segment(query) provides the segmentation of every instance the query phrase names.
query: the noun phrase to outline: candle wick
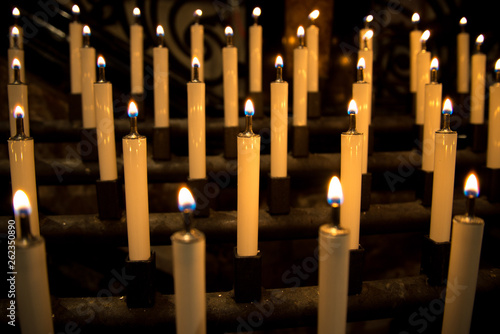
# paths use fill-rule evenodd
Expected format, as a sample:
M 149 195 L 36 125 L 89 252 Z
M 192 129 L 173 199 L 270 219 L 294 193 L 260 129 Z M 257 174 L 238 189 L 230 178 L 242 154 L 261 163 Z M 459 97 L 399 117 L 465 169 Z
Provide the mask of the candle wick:
M 360 82 L 364 82 L 364 69 L 361 65 L 359 68 L 358 66 L 357 75 L 357 81 Z
M 254 17 L 254 25 L 258 25 L 258 16 L 254 16 L 253 19 Z
M 98 82 L 106 82 L 105 75 L 105 67 L 99 67 L 99 78 Z
M 201 82 L 199 78 L 199 67 L 197 66 L 193 66 L 193 71 L 192 82 Z
M 19 214 L 20 226 L 20 230 L 17 236 L 18 240 L 23 242 L 24 243 L 28 243 L 34 239 L 34 236 L 32 235 L 30 223 L 30 217 L 28 213 L 24 210 L 22 210 Z
M 356 134 L 358 133 L 356 129 L 356 113 L 353 112 L 349 114 L 349 127 L 347 133 L 350 134 Z
M 477 53 L 481 53 L 481 44 L 483 43 L 476 43 L 476 49 Z
M 245 131 L 243 132 L 238 135 L 240 137 L 251 137 L 255 135 L 253 131 L 252 124 L 253 120 L 252 116 L 248 115 L 246 115 L 245 120 Z
M 495 73 L 495 77 L 496 83 L 500 83 L 500 70 L 496 70 Z
M 363 46 L 364 50 L 368 50 L 368 45 L 367 38 L 363 38 Z
M 190 210 L 184 210 L 183 214 L 184 218 L 184 226 L 186 234 L 191 234 L 192 228 L 192 223 L 191 216 L 192 211 Z
M 299 48 L 303 48 L 305 46 L 304 37 L 305 36 L 299 36 L 298 41 L 299 39 Z
M 16 67 L 14 67 L 14 72 L 13 70 L 14 78 L 13 84 L 22 84 L 20 73 L 20 68 Z
M 164 43 L 164 37 L 163 35 L 159 35 L 158 38 L 158 47 L 163 47 Z
M 340 205 L 338 204 L 333 204 L 332 207 L 332 225 L 337 228 L 341 227 L 340 226 Z
M 18 46 L 19 40 L 18 35 L 14 35 L 13 38 L 13 48 L 15 49 L 19 49 L 19 44 Z
M 90 35 L 86 34 L 84 34 L 83 39 L 83 47 L 90 47 Z
M 30 138 L 25 134 L 24 127 L 24 118 L 22 117 L 18 117 L 20 118 L 16 118 L 16 134 L 10 139 L 17 140 L 24 140 L 28 138 Z
M 427 41 L 423 40 L 421 42 L 421 49 L 422 51 L 426 51 L 426 42 Z
M 276 82 L 283 82 L 282 73 L 282 68 L 283 67 L 279 66 L 277 67 L 276 68 Z
M 437 69 L 433 68 L 431 70 L 431 83 L 437 83 Z
M 465 216 L 471 218 L 473 218 L 475 215 L 475 197 L 472 195 L 468 195 L 466 198 L 466 211 Z
M 461 32 L 466 32 L 465 27 L 465 25 L 461 25 Z
M 443 132 L 452 132 L 451 128 L 450 127 L 451 119 L 451 115 L 449 113 L 445 113 L 443 117 L 443 129 L 440 130 Z
M 124 138 L 132 139 L 139 138 L 140 136 L 138 132 L 137 117 L 130 117 L 130 133 Z
M 233 46 L 233 36 L 231 34 L 227 34 L 229 35 L 226 35 L 226 38 L 227 46 Z

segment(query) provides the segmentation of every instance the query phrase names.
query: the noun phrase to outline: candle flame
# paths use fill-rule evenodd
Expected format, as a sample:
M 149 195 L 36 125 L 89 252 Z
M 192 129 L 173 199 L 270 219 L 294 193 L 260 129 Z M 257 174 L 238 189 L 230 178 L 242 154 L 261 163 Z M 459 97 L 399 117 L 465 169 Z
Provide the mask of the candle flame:
M 419 14 L 415 12 L 412 16 L 412 18 L 411 19 L 413 23 L 418 23 L 420 20 L 420 16 Z
M 192 194 L 188 188 L 186 187 L 182 187 L 179 192 L 178 197 L 178 207 L 181 212 L 191 212 L 195 210 L 196 208 L 196 203 Z
M 476 44 L 482 44 L 484 41 L 484 37 L 481 33 L 477 38 L 476 40 Z
M 464 192 L 465 196 L 472 197 L 478 197 L 479 195 L 479 186 L 478 181 L 476 176 L 473 172 L 471 173 L 470 173 L 466 180 L 466 182 L 464 188 Z
M 75 5 L 72 6 L 72 12 L 74 15 L 78 15 L 80 14 L 80 10 L 79 6 L 75 4 Z
M 459 22 L 460 25 L 463 26 L 467 24 L 467 20 L 466 17 L 462 17 Z
M 194 17 L 201 17 L 203 13 L 201 9 L 196 9 L 193 14 Z
M 495 71 L 500 71 L 500 59 L 498 59 L 495 64 Z
M 367 40 L 372 38 L 374 33 L 373 34 L 373 30 L 368 30 L 363 36 L 363 40 Z
M 254 108 L 253 101 L 252 103 L 251 99 L 247 99 L 244 110 L 246 116 L 253 116 L 255 111 Z
M 88 25 L 85 25 L 83 28 L 83 35 L 91 36 L 89 35 L 91 35 L 91 31 Z
M 14 58 L 12 62 L 12 69 L 19 69 L 21 68 L 21 64 L 18 58 Z
M 20 12 L 18 8 L 16 7 L 14 7 L 12 11 L 12 15 L 13 17 L 18 18 L 20 16 Z
M 343 202 L 343 193 L 341 184 L 339 179 L 337 176 L 333 176 L 330 182 L 328 191 L 327 200 L 329 204 L 333 207 L 337 207 L 341 205 Z
M 128 113 L 129 117 L 137 117 L 138 115 L 138 108 L 134 100 L 130 100 L 128 107 Z
M 308 15 L 310 16 L 308 16 L 310 20 L 315 20 L 319 17 L 320 13 L 319 10 L 314 10 Z
M 192 63 L 192 67 L 200 68 L 198 67 L 200 67 L 200 63 L 197 57 L 193 57 Z
M 17 105 L 14 110 L 13 114 L 14 118 L 24 118 L 24 112 L 23 108 L 19 105 Z
M 278 55 L 275 62 L 275 67 L 278 68 L 278 67 L 283 68 L 283 60 L 281 56 L 279 55 Z
M 443 108 L 442 114 L 447 114 L 451 115 L 453 113 L 453 109 L 451 100 L 448 98 L 447 98 L 444 103 Z
M 425 30 L 424 33 L 422 33 L 420 40 L 422 42 L 424 42 L 428 40 L 430 36 L 430 32 L 429 30 Z
M 357 114 L 358 112 L 358 108 L 356 103 L 354 99 L 351 99 L 349 103 L 348 110 L 348 114 Z
M 137 7 L 136 6 L 133 10 L 133 16 L 135 17 L 139 17 L 141 16 L 141 12 L 139 8 Z
M 25 213 L 26 214 L 30 214 L 31 212 L 31 207 L 30 202 L 27 195 L 26 194 L 23 190 L 17 190 L 14 195 L 13 198 L 13 205 L 15 214 Z
M 304 37 L 305 33 L 305 31 L 303 27 L 304 26 L 299 26 L 297 30 L 297 37 L 300 38 Z
M 229 26 L 228 25 L 225 29 L 225 35 L 228 36 L 233 36 L 233 29 Z
M 365 22 L 369 23 L 373 21 L 373 15 L 369 15 L 365 17 L 364 20 Z
M 359 59 L 357 64 L 357 68 L 360 69 L 360 68 L 365 69 L 366 65 L 365 63 L 365 59 L 363 57 L 359 57 L 361 58 Z
M 431 62 L 430 67 L 431 71 L 433 69 L 437 70 L 439 69 L 439 65 L 438 58 L 436 57 L 434 57 Z
M 14 26 L 11 31 L 11 36 L 14 37 L 19 37 L 19 29 L 15 26 Z
M 261 9 L 259 7 L 255 7 L 252 12 L 252 16 L 253 18 L 260 17 L 261 13 Z
M 105 68 L 106 67 L 106 63 L 104 57 L 101 55 L 99 55 L 97 61 L 97 65 L 100 69 L 101 67 Z

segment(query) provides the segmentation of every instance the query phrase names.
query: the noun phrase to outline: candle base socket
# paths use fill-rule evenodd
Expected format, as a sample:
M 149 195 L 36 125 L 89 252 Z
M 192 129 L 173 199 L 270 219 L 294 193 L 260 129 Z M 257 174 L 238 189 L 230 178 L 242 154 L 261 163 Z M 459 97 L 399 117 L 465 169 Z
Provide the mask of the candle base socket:
M 372 124 L 370 124 L 369 127 L 368 132 L 369 130 L 368 139 L 368 155 L 372 155 L 374 152 L 374 142 L 375 144 L 374 135 L 374 128 Z
M 307 124 L 306 126 L 293 126 L 293 130 L 292 134 L 293 140 L 292 153 L 293 157 L 297 158 L 301 158 L 308 157 L 309 153 L 309 132 Z
M 205 190 L 208 182 L 207 178 L 201 179 L 192 179 L 188 178 L 187 182 L 187 186 L 192 193 L 196 203 L 196 208 L 193 213 L 193 216 L 197 218 L 200 217 L 208 217 L 210 214 L 210 198 L 206 194 Z
M 236 159 L 237 157 L 237 137 L 240 131 L 239 132 L 239 127 L 235 126 L 236 127 L 224 127 L 224 157 L 227 159 Z
M 268 201 L 269 213 L 273 215 L 286 214 L 290 212 L 290 176 L 282 177 L 271 177 L 269 174 L 268 193 Z
M 131 97 L 135 102 L 139 111 L 137 118 L 138 121 L 144 121 L 146 118 L 145 99 L 145 97 L 144 93 L 135 94 L 133 93 L 132 92 Z
M 487 133 L 488 129 L 487 124 L 483 123 L 484 124 L 470 124 L 470 143 L 472 151 L 476 153 L 481 153 L 486 151 L 487 143 Z
M 171 146 L 170 139 L 171 141 L 170 127 L 154 127 L 153 132 L 153 160 L 171 160 L 171 149 L 170 151 Z
M 321 115 L 321 96 L 320 92 L 308 92 L 307 95 L 307 115 L 308 119 L 312 119 L 319 118 Z
M 361 198 L 361 210 L 362 212 L 367 211 L 369 210 L 371 202 L 371 196 L 372 178 L 372 174 L 370 173 L 364 173 L 363 175 L 362 173 Z
M 122 217 L 124 199 L 123 198 L 123 192 L 122 183 L 118 180 L 108 180 L 104 181 L 100 180 L 96 180 L 96 191 L 97 197 L 99 218 L 102 220 L 116 220 Z
M 436 242 L 427 236 L 424 236 L 422 246 L 421 273 L 427 275 L 429 285 L 437 286 L 440 285 L 445 285 L 448 273 L 449 262 L 451 243 L 449 242 Z
M 415 147 L 419 149 L 421 149 L 421 146 L 423 142 L 423 138 L 424 126 L 419 124 L 414 124 L 413 127 L 413 138 L 417 138 L 416 139 L 414 142 Z
M 252 100 L 254 107 L 254 113 L 253 117 L 254 119 L 259 118 L 263 118 L 264 116 L 263 92 L 249 92 L 248 97 L 248 98 Z
M 68 98 L 68 110 L 69 108 L 68 117 L 69 121 L 77 121 L 82 119 L 82 107 L 81 94 L 70 94 Z
M 348 295 L 356 295 L 361 293 L 362 289 L 363 278 L 364 258 L 365 250 L 360 244 L 358 249 L 351 249 L 349 257 L 349 267 L 348 290 Z
M 488 201 L 492 203 L 496 203 L 500 202 L 500 168 L 490 168 L 486 167 L 486 171 L 484 180 L 488 180 L 488 182 L 482 182 L 486 187 L 486 192 Z
M 155 302 L 155 282 L 156 260 L 155 252 L 152 252 L 150 257 L 148 260 L 140 261 L 130 261 L 128 257 L 127 257 L 125 265 L 125 272 L 127 276 L 133 277 L 128 283 L 126 287 L 126 299 L 128 308 L 148 308 L 153 306 Z
M 262 259 L 260 251 L 254 256 L 240 256 L 236 253 L 238 248 L 234 247 L 234 298 L 237 303 L 247 303 L 259 301 L 261 300 L 262 290 Z
M 78 154 L 79 152 L 82 162 L 93 162 L 98 161 L 98 154 L 97 139 L 96 128 L 90 128 L 86 129 L 81 129 L 80 134 L 80 140 L 77 146 Z
M 430 207 L 432 203 L 433 176 L 433 172 L 426 171 L 418 168 L 416 170 L 416 186 L 415 184 L 416 197 L 421 200 L 421 204 L 426 207 Z

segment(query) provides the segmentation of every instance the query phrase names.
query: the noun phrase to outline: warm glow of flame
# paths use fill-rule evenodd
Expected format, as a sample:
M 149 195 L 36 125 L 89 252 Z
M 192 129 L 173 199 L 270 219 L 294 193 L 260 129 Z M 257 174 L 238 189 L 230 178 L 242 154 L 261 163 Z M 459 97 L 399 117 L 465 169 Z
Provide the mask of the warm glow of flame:
M 18 28 L 14 26 L 11 31 L 11 35 L 14 37 L 18 37 L 19 35 L 19 30 Z
M 421 43 L 422 41 L 426 41 L 428 40 L 430 36 L 430 32 L 429 30 L 425 30 L 422 34 L 420 39 Z
M 279 55 L 278 55 L 275 62 L 275 66 L 276 68 L 280 67 L 283 68 L 283 60 L 281 56 Z
M 246 100 L 244 111 L 246 116 L 253 116 L 255 111 L 254 108 L 253 102 L 249 99 Z
M 484 41 L 484 37 L 482 34 L 478 36 L 476 40 L 476 44 L 482 44 Z
M 203 13 L 201 9 L 196 9 L 193 15 L 196 17 L 201 17 Z
M 438 58 L 436 57 L 434 57 L 431 62 L 430 67 L 431 70 L 434 69 L 438 70 L 439 69 L 439 65 Z
M 348 110 L 348 114 L 354 114 L 352 113 L 357 114 L 358 112 L 358 108 L 356 103 L 354 99 L 352 99 L 349 103 Z
M 418 23 L 420 20 L 420 15 L 417 13 L 415 13 L 413 14 L 411 19 L 413 23 Z
M 197 57 L 193 57 L 192 63 L 192 67 L 195 67 L 199 68 L 200 67 L 200 63 Z
M 20 12 L 18 8 L 16 7 L 14 7 L 12 11 L 12 15 L 15 17 L 19 17 L 20 16 Z
M 365 60 L 362 56 L 358 61 L 357 66 L 358 70 L 359 68 L 363 68 L 364 69 L 366 67 Z
M 164 30 L 162 26 L 160 25 L 158 25 L 156 31 L 156 35 L 159 36 L 164 36 Z
M 369 15 L 364 18 L 365 22 L 369 23 L 373 21 L 373 15 Z
M 228 25 L 225 29 L 225 35 L 228 36 L 233 36 L 233 29 L 229 26 Z
M 333 207 L 337 207 L 343 203 L 343 196 L 342 187 L 339 179 L 337 176 L 333 176 L 331 180 L 329 186 L 327 198 L 328 203 Z
M 477 178 L 475 174 L 474 173 L 470 173 L 466 180 L 466 182 L 464 188 L 464 194 L 467 196 L 478 197 L 479 195 L 479 186 Z
M 76 15 L 80 14 L 80 10 L 79 6 L 75 4 L 75 5 L 72 6 L 72 13 Z
M 451 100 L 448 98 L 447 98 L 444 103 L 443 108 L 442 114 L 447 114 L 451 115 L 453 113 L 453 109 Z
M 128 113 L 129 117 L 137 117 L 138 115 L 138 108 L 134 100 L 132 100 L 129 102 L 128 109 Z
M 500 71 L 500 59 L 498 59 L 495 64 L 495 71 Z
M 259 17 L 261 14 L 261 9 L 259 7 L 255 7 L 252 12 L 252 15 L 255 19 L 255 17 Z
M 104 57 L 101 55 L 99 55 L 97 61 L 97 66 L 100 67 L 106 67 L 106 63 Z
M 194 211 L 196 207 L 196 203 L 192 194 L 188 188 L 186 187 L 182 187 L 179 192 L 178 197 L 178 207 L 181 212 L 185 212 Z
M 13 198 L 13 205 L 15 214 L 19 214 L 22 212 L 27 214 L 31 213 L 31 207 L 30 202 L 25 192 L 21 190 L 17 190 L 14 195 Z
M 462 17 L 459 22 L 460 25 L 465 25 L 467 24 L 467 20 L 466 17 Z
M 22 107 L 18 105 L 17 105 L 14 110 L 13 114 L 14 118 L 24 118 L 24 111 Z
M 139 8 L 137 7 L 136 6 L 133 10 L 133 14 L 135 17 L 139 17 L 141 14 L 141 12 Z
M 314 20 L 318 18 L 320 14 L 319 10 L 314 10 L 309 14 L 308 18 L 309 16 L 309 19 Z
M 302 38 L 300 37 L 304 37 L 305 33 L 305 31 L 303 27 L 304 26 L 299 26 L 297 30 L 297 37 Z
M 368 30 L 363 36 L 363 40 L 367 40 L 372 38 L 373 36 L 373 30 Z
M 18 58 L 14 58 L 12 62 L 12 69 L 17 69 L 15 68 L 19 69 L 21 68 L 21 64 Z
M 88 25 L 85 25 L 83 28 L 83 35 L 91 35 L 91 31 Z

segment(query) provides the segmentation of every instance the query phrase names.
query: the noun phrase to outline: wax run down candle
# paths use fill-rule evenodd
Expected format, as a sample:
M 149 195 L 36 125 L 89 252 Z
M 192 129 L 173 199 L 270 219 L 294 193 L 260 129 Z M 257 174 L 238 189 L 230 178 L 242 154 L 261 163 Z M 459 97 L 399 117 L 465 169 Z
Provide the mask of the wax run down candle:
M 29 118 L 28 105 L 28 86 L 21 81 L 20 71 L 21 69 L 21 65 L 20 61 L 16 58 L 14 58 L 11 65 L 13 70 L 14 76 L 14 80 L 7 85 L 8 94 L 9 112 L 10 134 L 11 136 L 15 136 L 17 131 L 16 122 L 14 111 L 18 106 L 21 107 L 24 112 L 24 131 L 27 136 L 31 135 L 30 134 Z
M 475 216 L 474 209 L 475 200 L 479 195 L 479 188 L 476 176 L 472 172 L 467 179 L 464 189 L 464 193 L 466 197 L 466 214 L 453 217 L 453 229 L 451 242 L 450 259 L 446 292 L 442 331 L 443 334 L 464 334 L 469 333 L 472 317 L 480 259 L 481 247 L 484 228 L 484 220 Z M 464 289 L 457 291 L 457 287 L 464 287 Z
M 319 10 L 313 10 L 308 16 L 310 23 L 306 30 L 306 44 L 308 51 L 307 78 L 307 92 L 318 92 L 319 88 L 318 66 L 319 46 L 319 28 L 315 24 L 315 20 L 319 17 L 320 13 Z
M 204 82 L 204 27 L 199 22 L 202 15 L 202 10 L 197 9 L 193 14 L 195 22 L 190 28 L 191 38 L 191 59 L 197 58 L 200 65 L 198 69 L 199 80 Z M 192 76 L 194 70 L 192 68 Z
M 470 124 L 483 124 L 484 122 L 485 92 L 486 66 L 486 55 L 481 52 L 481 46 L 484 41 L 484 35 L 479 35 L 476 40 L 476 53 L 472 56 L 471 81 L 471 105 Z
M 262 92 L 262 26 L 258 24 L 258 19 L 261 14 L 261 10 L 259 7 L 255 7 L 252 12 L 252 16 L 254 20 L 254 24 L 249 27 L 249 92 Z
M 429 72 L 431 57 L 430 52 L 427 51 L 426 46 L 426 42 L 430 36 L 430 32 L 431 31 L 427 30 L 423 32 L 420 39 L 421 45 L 421 51 L 417 55 L 417 81 L 416 104 L 416 125 L 424 125 L 425 96 L 425 85 L 429 83 L 430 79 Z
M 143 66 L 144 58 L 143 51 L 144 53 L 143 38 L 143 27 L 140 23 L 141 13 L 140 8 L 136 7 L 133 10 L 134 23 L 130 25 L 130 63 L 131 85 L 131 93 L 135 95 L 143 94 L 144 90 L 144 71 Z
M 362 174 L 363 138 L 365 135 L 356 130 L 356 120 L 358 109 L 355 100 L 351 100 L 348 107 L 349 123 L 349 129 L 341 134 L 341 159 L 340 176 L 342 181 L 344 202 L 340 210 L 340 225 L 348 229 L 351 233 L 349 244 L 349 249 L 359 249 L 359 243 L 360 218 L 361 204 L 361 184 Z
M 470 54 L 469 47 L 470 39 L 469 35 L 465 30 L 467 23 L 467 19 L 464 17 L 462 17 L 459 22 L 461 31 L 457 36 L 457 92 L 462 94 L 469 93 L 469 85 L 470 67 L 469 63 L 470 59 Z
M 149 220 L 148 199 L 147 164 L 147 142 L 146 137 L 139 134 L 137 130 L 137 117 L 139 112 L 135 101 L 130 101 L 128 108 L 128 114 L 130 118 L 131 129 L 129 134 L 123 137 L 122 141 L 123 149 L 124 174 L 125 188 L 127 228 L 129 252 L 129 257 L 130 261 L 144 261 L 149 259 L 151 255 L 150 248 Z
M 294 49 L 293 56 L 293 126 L 307 126 L 307 76 L 308 54 L 308 49 L 304 45 L 304 40 L 305 32 L 303 27 L 299 26 L 297 33 L 297 37 L 300 45 Z
M 156 32 L 158 41 L 158 45 L 153 49 L 154 83 L 154 126 L 157 128 L 169 127 L 169 50 L 164 45 L 164 30 L 162 26 L 158 24 Z
M 97 63 L 99 71 L 99 77 L 94 86 L 96 121 L 96 129 L 98 150 L 100 181 L 117 180 L 117 174 L 114 122 L 112 90 L 112 84 L 105 79 L 105 71 L 106 63 L 103 57 L 99 55 Z
M 420 20 L 420 17 L 418 13 L 414 13 L 411 19 L 414 29 L 410 33 L 410 92 L 416 93 L 417 89 L 417 78 L 416 61 L 417 55 L 421 50 L 421 46 L 420 39 L 422 31 L 418 29 L 418 24 Z
M 500 59 L 498 59 L 495 64 L 495 83 L 489 87 L 489 109 L 488 132 L 487 156 L 486 167 L 494 169 L 500 169 Z
M 430 83 L 425 85 L 424 123 L 423 132 L 422 155 L 422 170 L 429 172 L 433 172 L 434 168 L 435 132 L 440 129 L 440 121 L 442 94 L 442 84 L 437 82 L 437 73 L 439 66 L 438 59 L 433 57 L 430 67 Z
M 73 20 L 69 25 L 70 68 L 71 90 L 71 94 L 80 94 L 82 89 L 81 83 L 81 62 L 80 49 L 82 45 L 82 33 L 83 26 L 78 20 L 80 13 L 80 8 L 76 4 L 72 6 Z
M 226 47 L 223 47 L 222 51 L 223 73 L 224 99 L 224 127 L 238 127 L 238 70 L 237 66 L 238 62 L 238 50 L 233 44 L 233 29 L 229 26 L 225 27 L 226 43 Z
M 14 21 L 13 25 L 9 27 L 9 31 L 11 31 L 15 26 L 18 30 L 18 40 L 17 47 L 21 49 L 23 49 L 23 29 L 18 23 L 20 16 L 20 12 L 18 8 L 14 7 L 12 11 L 12 16 Z M 9 36 L 9 48 L 13 48 L 15 44 L 13 36 Z
M 430 231 L 429 237 L 436 242 L 446 242 L 450 241 L 450 236 L 453 201 L 457 143 L 457 132 L 450 130 L 450 118 L 453 111 L 452 105 L 450 99 L 446 99 L 443 108 L 443 128 L 435 133 L 434 171 L 433 180 Z
M 364 42 L 364 36 L 368 31 L 372 31 L 372 35 L 373 35 L 373 31 L 374 30 L 370 29 L 369 25 L 373 20 L 373 15 L 368 15 L 363 18 L 364 27 L 360 30 L 359 35 L 359 48 L 363 48 Z M 369 50 L 373 50 L 373 40 L 371 37 L 367 42 L 367 46 Z
M 287 177 L 287 155 L 288 133 L 288 83 L 282 79 L 283 61 L 282 56 L 277 56 L 275 63 L 276 73 L 276 80 L 270 84 L 271 98 L 271 117 L 270 121 L 271 129 L 271 177 Z
M 339 226 L 339 211 L 343 201 L 342 187 L 338 178 L 335 175 L 330 182 L 327 199 L 332 208 L 332 223 L 322 225 L 319 230 L 319 248 L 318 299 L 318 334 L 341 333 L 345 333 L 346 329 L 347 313 L 348 287 L 349 261 L 349 230 Z
M 196 207 L 195 201 L 191 193 L 186 187 L 180 189 L 178 196 L 178 206 L 183 215 L 184 225 L 184 230 L 176 232 L 171 236 L 173 257 L 173 261 L 176 325 L 177 329 L 177 333 L 191 333 L 202 334 L 206 333 L 206 298 L 205 275 L 205 257 L 206 243 L 204 234 L 192 226 L 192 214 Z
M 363 57 L 360 57 L 357 66 L 357 82 L 353 83 L 352 91 L 353 99 L 356 103 L 358 109 L 357 118 L 357 127 L 363 135 L 362 156 L 362 173 L 367 174 L 368 149 L 369 137 L 369 126 L 371 122 L 371 91 L 370 86 L 364 79 L 364 75 L 365 61 Z
M 32 209 L 29 198 L 24 191 L 19 189 L 14 192 L 13 201 L 14 211 L 16 218 L 19 222 L 19 228 L 16 228 L 15 255 L 15 276 L 17 311 L 16 317 L 18 317 L 20 326 L 22 333 L 54 333 L 52 315 L 51 303 L 48 280 L 45 244 L 44 239 L 39 235 L 33 233 L 32 229 Z
M 247 100 L 245 106 L 246 126 L 244 131 L 238 135 L 237 142 L 237 176 L 237 254 L 240 256 L 255 256 L 258 252 L 258 232 L 259 210 L 259 189 L 260 167 L 260 149 L 261 137 L 253 132 L 252 125 L 252 117 L 254 113 L 254 107 L 251 100 Z
M 8 49 L 8 76 L 9 82 L 14 82 L 14 71 L 10 65 L 11 65 L 14 58 L 18 59 L 21 65 L 20 70 L 20 81 L 26 82 L 25 73 L 25 69 L 24 50 L 18 46 L 22 45 L 19 39 L 20 33 L 19 29 L 16 26 L 12 27 L 10 36 L 11 36 L 13 42 L 13 46 Z
M 94 83 L 96 80 L 96 71 L 95 67 L 96 61 L 96 53 L 94 48 L 90 46 L 90 41 L 91 31 L 88 25 L 83 26 L 83 44 L 81 49 L 80 47 L 81 61 L 81 68 L 82 108 L 82 127 L 85 129 L 95 128 L 96 126 L 95 104 L 94 97 Z

